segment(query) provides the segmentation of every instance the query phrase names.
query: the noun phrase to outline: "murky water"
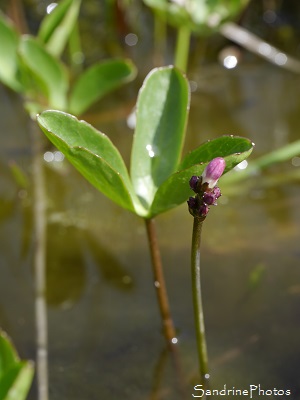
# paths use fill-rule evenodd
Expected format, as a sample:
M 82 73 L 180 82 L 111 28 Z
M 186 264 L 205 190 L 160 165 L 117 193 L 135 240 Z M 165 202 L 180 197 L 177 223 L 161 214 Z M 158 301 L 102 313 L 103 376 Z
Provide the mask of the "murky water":
M 150 259 L 143 221 L 115 205 L 95 190 L 65 161 L 43 163 L 46 171 L 48 228 L 47 259 L 47 293 L 49 336 L 49 375 L 51 400 L 116 399 L 141 400 L 182 399 L 178 387 L 178 378 L 164 344 L 152 278 Z M 233 187 L 224 186 L 220 206 L 211 210 L 204 227 L 202 247 L 202 271 L 204 306 L 212 382 L 212 387 L 221 389 L 224 384 L 241 389 L 261 384 L 262 388 L 291 390 L 293 400 L 300 399 L 299 365 L 300 361 L 300 250 L 299 245 L 300 199 L 299 168 L 287 162 L 272 167 L 261 176 L 254 177 Z M 253 158 L 299 138 L 300 134 L 299 107 L 299 77 L 263 62 L 245 63 L 233 71 L 226 71 L 216 64 L 191 72 L 191 77 L 198 85 L 192 96 L 191 114 L 185 151 L 208 139 L 224 134 L 235 134 L 248 137 L 256 143 Z M 20 188 L 11 171 L 10 162 L 14 161 L 31 180 L 31 152 L 26 118 L 19 99 L 1 86 L 0 130 L 1 134 L 0 165 L 0 326 L 10 334 L 22 358 L 35 358 L 35 338 L 33 265 L 32 182 L 26 189 Z M 194 335 L 189 260 L 192 219 L 184 205 L 156 219 L 173 317 L 177 326 L 186 397 L 191 399 L 197 371 L 196 346 Z M 138 81 L 132 85 L 136 90 L 122 92 L 127 104 L 124 108 L 117 99 L 117 110 L 112 109 L 111 104 L 103 104 L 102 113 L 87 116 L 91 122 L 110 136 L 128 163 L 132 136 L 125 119 L 139 85 Z M 36 400 L 36 391 L 34 386 L 29 397 Z M 54 151 L 49 143 L 44 151 Z

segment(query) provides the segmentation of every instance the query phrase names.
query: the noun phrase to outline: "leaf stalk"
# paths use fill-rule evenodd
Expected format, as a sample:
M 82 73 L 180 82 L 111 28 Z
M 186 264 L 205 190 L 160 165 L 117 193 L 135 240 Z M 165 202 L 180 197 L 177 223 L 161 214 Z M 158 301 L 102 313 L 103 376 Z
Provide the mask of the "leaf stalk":
M 152 218 L 148 219 L 145 219 L 146 227 L 148 238 L 152 262 L 154 281 L 154 285 L 156 289 L 157 298 L 161 316 L 163 327 L 163 332 L 169 348 L 172 350 L 177 342 L 176 337 L 176 333 L 173 321 L 171 315 L 165 280 L 162 265 L 161 256 L 158 244 L 155 222 L 156 221 Z
M 182 71 L 186 73 L 187 69 L 189 52 L 190 44 L 190 40 L 191 32 L 189 28 L 185 26 L 181 26 L 178 30 L 178 34 L 177 39 L 175 53 L 175 63 L 174 61 L 175 66 L 182 70 Z

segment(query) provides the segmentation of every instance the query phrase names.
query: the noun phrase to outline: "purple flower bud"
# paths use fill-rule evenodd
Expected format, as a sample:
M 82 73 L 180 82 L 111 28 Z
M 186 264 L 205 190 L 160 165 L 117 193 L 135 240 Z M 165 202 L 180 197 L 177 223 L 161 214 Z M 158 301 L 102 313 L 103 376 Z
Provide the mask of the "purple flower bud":
M 200 178 L 197 176 L 192 176 L 189 182 L 190 186 L 191 189 L 195 192 L 197 192 L 197 189 Z
M 187 202 L 190 214 L 194 217 L 196 217 L 198 214 L 198 197 L 190 197 Z
M 197 203 L 198 203 L 196 198 L 192 197 L 191 196 L 187 202 L 189 208 L 193 210 L 196 209 L 197 205 Z
M 207 205 L 204 204 L 200 205 L 200 206 L 197 211 L 197 214 L 201 217 L 203 217 L 207 215 L 209 211 L 209 209 Z
M 209 188 L 213 189 L 218 180 L 221 176 L 222 175 L 225 168 L 225 161 L 222 157 L 219 157 L 215 158 L 211 161 L 210 162 L 205 169 L 202 175 L 202 184 L 207 183 Z
M 205 192 L 203 196 L 203 202 L 207 205 L 213 205 L 215 202 L 217 198 L 216 197 L 214 193 L 212 192 Z
M 213 188 L 213 194 L 214 194 L 216 199 L 218 199 L 221 195 L 221 191 L 219 187 L 218 186 L 215 186 L 214 190 Z

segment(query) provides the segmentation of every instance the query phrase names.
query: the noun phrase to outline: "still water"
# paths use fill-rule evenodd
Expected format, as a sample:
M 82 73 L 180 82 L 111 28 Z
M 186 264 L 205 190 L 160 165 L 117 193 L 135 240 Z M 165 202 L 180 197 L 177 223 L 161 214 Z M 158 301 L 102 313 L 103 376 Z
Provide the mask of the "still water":
M 178 387 L 178 378 L 164 344 L 152 277 L 150 259 L 143 221 L 116 206 L 87 184 L 66 160 L 44 162 L 46 176 L 48 233 L 47 250 L 47 292 L 49 343 L 49 375 L 51 400 L 118 400 L 144 400 L 182 399 Z M 209 356 L 213 388 L 222 389 L 225 384 L 230 388 L 248 389 L 250 385 L 260 385 L 265 389 L 291 390 L 293 400 L 300 399 L 300 266 L 300 207 L 299 165 L 296 158 L 293 165 L 290 161 L 270 168 L 262 174 L 230 187 L 220 183 L 223 193 L 218 206 L 212 209 L 204 226 L 202 248 L 202 283 Z M 233 71 L 226 71 L 216 64 L 190 74 L 198 86 L 192 96 L 191 114 L 185 151 L 209 139 L 225 134 L 234 134 L 248 137 L 257 144 L 252 159 L 300 138 L 299 97 L 300 77 L 263 62 L 254 64 L 246 63 Z M 34 310 L 31 154 L 27 120 L 18 97 L 1 87 L 0 129 L 1 135 L 0 164 L 0 325 L 12 338 L 22 358 L 35 359 L 35 333 Z M 196 345 L 194 336 L 189 261 L 192 219 L 184 205 L 157 218 L 157 225 L 172 312 L 178 332 L 178 342 L 187 399 L 192 397 L 197 372 Z M 126 122 L 127 114 L 116 99 L 117 109 L 111 107 L 113 97 L 102 106 L 102 113 L 88 115 L 87 119 L 111 137 L 128 163 L 132 136 Z M 28 178 L 29 185 L 22 189 L 14 178 L 10 167 L 13 160 Z M 136 82 L 128 100 L 130 106 L 141 82 Z M 36 400 L 35 382 L 29 399 Z M 55 150 L 45 142 L 45 152 Z

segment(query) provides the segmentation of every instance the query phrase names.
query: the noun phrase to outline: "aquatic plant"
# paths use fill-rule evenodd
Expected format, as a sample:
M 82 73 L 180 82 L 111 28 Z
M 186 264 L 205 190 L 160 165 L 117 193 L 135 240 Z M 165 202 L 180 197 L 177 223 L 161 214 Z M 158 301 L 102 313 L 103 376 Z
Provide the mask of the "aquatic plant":
M 80 121 L 70 114 L 53 110 L 44 111 L 37 118 L 38 123 L 45 134 L 50 140 L 82 174 L 94 186 L 117 204 L 141 217 L 145 220 L 152 260 L 155 286 L 163 324 L 165 338 L 170 348 L 177 341 L 175 329 L 170 314 L 170 309 L 165 286 L 160 255 L 155 227 L 155 217 L 185 202 L 191 194 L 189 180 L 192 175 L 200 176 L 213 158 L 223 157 L 226 163 L 225 173 L 248 157 L 254 146 L 248 139 L 234 136 L 223 136 L 201 145 L 181 158 L 189 109 L 189 85 L 184 75 L 174 66 L 153 69 L 146 78 L 139 92 L 136 108 L 136 126 L 131 154 L 130 175 L 120 153 L 108 137 L 84 121 Z
M 155 277 L 155 285 L 159 298 L 159 302 L 163 317 L 164 325 L 169 326 L 173 324 L 170 317 L 166 294 L 163 290 L 164 286 L 160 259 L 156 237 L 154 219 L 159 214 L 172 208 L 185 201 L 191 193 L 190 189 L 186 189 L 188 186 L 188 178 L 189 174 L 185 175 L 182 171 L 185 167 L 177 160 L 167 174 L 162 176 L 161 182 L 158 179 L 163 168 L 159 169 L 157 173 L 152 175 L 152 169 L 156 168 L 154 165 L 144 168 L 144 164 L 147 160 L 153 163 L 158 160 L 158 164 L 164 161 L 157 158 L 161 149 L 167 160 L 173 155 L 168 152 L 168 149 L 172 150 L 172 139 L 170 139 L 171 144 L 166 144 L 165 148 L 160 149 L 160 144 L 155 146 L 149 143 L 155 142 L 151 135 L 150 141 L 141 142 L 140 150 L 136 144 L 136 153 L 141 153 L 142 163 L 132 162 L 133 167 L 130 178 L 124 172 L 124 177 L 119 175 L 119 170 L 117 165 L 111 165 L 111 159 L 115 157 L 115 153 L 112 151 L 111 157 L 107 154 L 108 148 L 104 151 L 105 157 L 99 156 L 98 149 L 90 151 L 89 144 L 68 144 L 65 148 L 65 154 L 69 153 L 69 158 L 72 158 L 72 162 L 80 170 L 82 169 L 83 174 L 100 190 L 113 200 L 123 207 L 131 211 L 145 219 L 153 261 Z M 37 85 L 38 90 L 34 87 L 28 93 L 27 101 L 28 109 L 34 118 L 36 112 L 49 107 L 60 108 L 65 111 L 68 111 L 74 114 L 82 114 L 89 105 L 89 101 L 96 101 L 99 93 L 94 94 L 93 89 L 100 88 L 104 94 L 107 93 L 103 89 L 109 80 L 109 76 L 105 76 L 103 80 L 97 81 L 97 76 L 101 76 L 95 69 L 90 71 L 81 82 L 81 85 L 77 85 L 83 90 L 78 90 L 77 97 L 74 95 L 76 101 L 64 93 L 53 100 L 52 94 L 51 82 L 46 81 L 47 77 L 39 76 L 41 72 L 28 62 L 28 68 L 32 68 L 34 86 Z M 200 150 L 195 156 L 192 164 L 188 168 L 195 165 L 195 170 L 190 172 L 197 174 L 201 174 L 201 170 L 200 165 L 202 161 L 205 165 L 213 156 L 228 154 L 238 156 L 234 151 L 239 151 L 242 144 L 242 140 L 234 143 L 229 137 L 225 137 L 225 139 L 221 138 L 215 140 L 211 146 L 207 143 L 203 150 L 203 155 Z M 213 193 L 204 191 L 201 200 L 202 211 L 199 215 L 206 214 L 210 203 L 214 204 L 215 200 L 218 196 L 219 192 L 215 189 Z M 106 168 L 104 176 L 102 175 L 103 181 L 96 185 L 97 178 L 92 177 L 102 169 Z M 168 330 L 168 343 L 173 340 L 176 334 L 173 328 Z M 197 175 L 193 175 L 194 177 L 190 185 L 193 190 L 196 181 L 199 182 L 201 176 Z M 163 123 L 165 131 L 169 134 L 169 138 L 172 138 L 171 133 L 173 126 L 169 130 L 168 123 Z M 196 196 L 197 201 L 189 200 L 190 210 L 199 200 Z M 76 131 L 77 127 L 77 123 L 71 126 L 77 133 L 81 134 L 83 128 Z M 141 174 L 135 174 L 135 172 L 141 165 L 143 166 Z M 62 80 L 57 82 L 58 84 L 62 83 L 62 87 L 65 92 L 64 77 Z M 231 142 L 232 146 L 227 154 L 226 145 Z M 120 188 L 125 197 L 119 196 L 119 198 L 117 193 Z M 84 150 L 92 155 L 89 157 L 83 156 Z M 123 161 L 117 156 L 121 166 L 121 171 L 124 165 Z M 181 177 L 184 179 L 185 190 L 180 183 Z M 140 130 L 142 133 L 145 123 L 141 121 Z M 111 72 L 111 64 L 107 64 L 107 71 Z M 149 186 L 152 196 L 148 193 L 146 196 L 144 192 L 148 190 Z M 89 167 L 85 169 L 82 165 L 90 163 Z M 96 159 L 102 157 L 102 162 L 97 163 Z M 140 185 L 139 180 L 144 178 L 144 184 Z M 29 46 L 33 45 L 30 41 L 23 46 Z M 173 175 L 177 173 L 180 175 L 177 180 Z M 126 176 L 126 181 L 122 187 L 122 180 Z M 45 113 L 41 115 L 43 118 L 50 115 Z M 183 36 L 184 31 L 182 31 L 181 39 L 190 36 Z M 185 56 L 179 56 L 178 60 L 183 59 L 184 61 Z M 66 4 L 72 5 L 70 1 L 66 2 L 60 2 Z M 51 60 L 49 66 L 46 62 L 44 67 L 48 68 L 51 64 Z M 150 183 L 148 186 L 148 181 L 145 177 L 150 177 Z M 177 196 L 181 200 L 184 196 L 184 200 L 176 201 Z M 93 170 L 93 161 L 95 166 L 98 170 Z M 149 114 L 149 124 L 152 123 L 151 118 Z M 143 134 L 136 131 L 136 136 Z M 40 85 L 44 78 L 45 84 Z M 159 105 L 163 108 L 164 101 Z M 50 52 L 51 45 L 46 50 Z M 167 118 L 171 117 L 171 113 L 169 112 Z M 161 141 L 167 142 L 167 137 Z M 155 98 L 152 98 L 151 102 L 155 102 Z M 115 188 L 107 187 L 116 185 Z M 110 183 L 110 177 L 114 178 Z M 149 175 L 146 174 L 151 168 Z M 47 88 L 48 84 L 50 87 L 49 91 Z M 151 111 L 151 104 L 148 109 Z M 179 61 L 175 63 L 179 66 Z M 54 91 L 53 96 L 57 96 Z M 47 132 L 49 137 L 51 132 Z M 57 134 L 53 131 L 53 136 Z M 233 148 L 235 144 L 238 148 Z M 246 153 L 245 146 L 243 152 Z M 211 153 L 211 148 L 215 149 Z M 205 155 L 206 150 L 209 155 Z M 177 1 L 178 4 L 184 3 Z M 233 162 L 231 168 L 235 165 Z M 177 185 L 179 190 L 176 191 Z M 40 98 L 42 100 L 39 105 Z M 184 47 L 180 46 L 181 50 Z M 112 86 L 107 89 L 112 89 Z M 228 158 L 227 162 L 231 161 Z M 55 52 L 55 45 L 53 49 Z M 180 147 L 182 151 L 182 146 L 178 146 Z M 51 16 L 56 15 L 53 13 Z M 27 62 L 25 57 L 25 63 Z M 146 148 L 147 152 L 144 151 Z

